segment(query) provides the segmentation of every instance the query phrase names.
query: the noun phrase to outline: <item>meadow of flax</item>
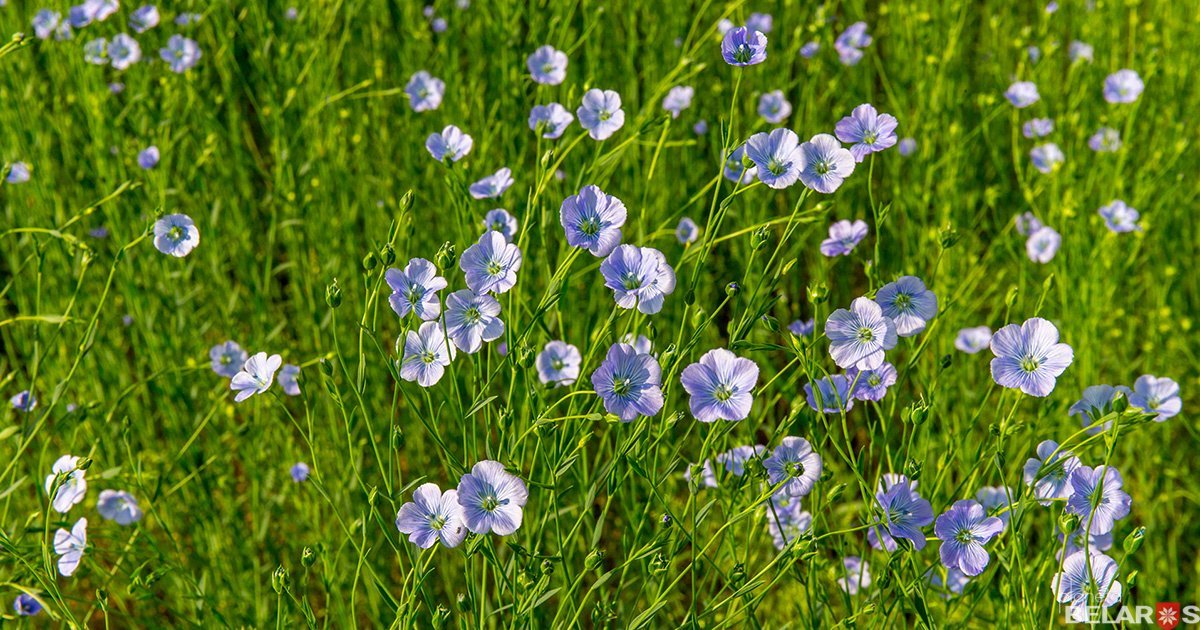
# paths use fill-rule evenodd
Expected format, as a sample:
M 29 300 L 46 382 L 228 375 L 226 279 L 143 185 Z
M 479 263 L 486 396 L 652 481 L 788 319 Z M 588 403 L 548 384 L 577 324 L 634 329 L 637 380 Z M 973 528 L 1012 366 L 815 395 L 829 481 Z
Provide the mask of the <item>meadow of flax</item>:
M 1196 427 L 1198 258 L 1196 125 L 1200 22 L 1192 2 L 731 1 L 501 0 L 117 3 L 0 2 L 0 371 L 0 592 L 3 622 L 39 627 L 651 627 L 1031 627 L 1199 623 Z

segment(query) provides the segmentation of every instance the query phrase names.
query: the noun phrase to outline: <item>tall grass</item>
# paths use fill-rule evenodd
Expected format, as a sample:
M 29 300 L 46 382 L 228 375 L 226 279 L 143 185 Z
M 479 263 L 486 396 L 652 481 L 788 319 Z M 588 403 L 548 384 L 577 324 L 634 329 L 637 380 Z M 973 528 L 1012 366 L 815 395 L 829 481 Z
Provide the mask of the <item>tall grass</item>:
M 0 10 L 0 33 L 26 33 L 0 52 L 0 161 L 32 166 L 30 182 L 0 185 L 0 393 L 34 392 L 40 405 L 29 414 L 6 408 L 0 439 L 0 591 L 34 593 L 56 623 L 95 626 L 283 626 L 629 627 L 1054 626 L 1063 618 L 1053 590 L 1062 502 L 1043 508 L 1026 495 L 1020 469 L 1041 440 L 1068 441 L 1084 463 L 1119 467 L 1134 508 L 1113 531 L 1125 605 L 1200 600 L 1193 393 L 1198 382 L 1196 169 L 1197 14 L 1187 2 L 1068 2 L 1052 15 L 1032 2 L 519 2 L 433 3 L 449 30 L 434 34 L 419 2 L 356 0 L 298 3 L 294 22 L 279 3 L 216 1 L 162 6 L 163 24 L 139 36 L 145 60 L 123 73 L 84 62 L 83 42 L 124 31 L 131 5 L 64 42 L 32 38 L 33 2 L 13 0 Z M 396 340 L 416 325 L 389 309 L 383 272 L 416 256 L 437 261 L 452 290 L 465 287 L 454 258 L 474 242 L 491 207 L 515 214 L 524 261 L 516 288 L 500 297 L 507 333 L 475 355 L 460 353 L 441 382 L 429 389 L 398 379 Z M 759 93 L 781 88 L 795 110 L 783 125 L 807 140 L 866 102 L 896 116 L 917 152 L 873 154 L 834 195 L 734 185 L 720 176 L 726 150 L 770 126 L 755 113 Z M 805 404 L 803 385 L 835 369 L 821 330 L 830 312 L 904 274 L 922 277 L 942 304 L 927 330 L 888 353 L 901 376 L 884 401 L 819 415 Z M 873 487 L 884 472 L 909 474 L 938 514 L 983 486 L 1009 485 L 1020 497 L 1007 530 L 989 545 L 990 566 L 954 597 L 928 582 L 938 540 L 919 552 L 871 550 L 864 526 L 878 521 Z M 530 488 L 522 526 L 512 537 L 472 536 L 459 548 L 418 549 L 396 530 L 396 512 L 422 482 L 452 489 L 476 461 L 500 460 Z M 562 199 L 593 183 L 628 205 L 624 242 L 660 249 L 678 274 L 679 285 L 656 316 L 616 308 L 593 257 L 568 247 L 557 217 Z M 780 552 L 768 533 L 760 464 L 709 489 L 683 479 L 690 466 L 739 445 L 775 445 L 784 435 L 805 436 L 824 460 L 825 472 L 804 506 L 813 516 L 811 532 Z M 1037 315 L 1055 322 L 1076 358 L 1048 398 L 1001 389 L 988 374 L 991 353 L 961 354 L 952 345 L 960 327 L 1020 323 Z M 588 378 L 624 334 L 648 336 L 663 366 L 664 410 L 625 424 L 606 416 Z M 1164 423 L 1124 423 L 1090 440 L 1067 410 L 1089 384 L 1131 384 L 1142 373 L 1170 376 L 1182 385 L 1184 412 Z M 749 419 L 702 425 L 691 416 L 678 373 L 715 347 L 729 347 L 762 369 Z M 300 397 L 276 388 L 239 405 L 208 363 L 208 348 L 230 339 L 302 367 Z M 526 123 L 531 106 L 556 100 L 573 112 L 589 87 L 619 91 L 626 125 L 605 143 L 587 139 L 576 121 L 559 141 L 539 139 Z M 743 23 L 752 10 L 775 16 L 766 63 L 739 70 L 721 61 L 717 20 Z M 51 511 L 43 480 L 64 452 L 88 458 L 89 496 L 68 515 Z M 579 382 L 562 389 L 540 384 L 532 359 L 553 338 L 576 344 L 584 357 Z M 160 255 L 146 234 L 159 214 L 181 212 L 196 219 L 202 242 L 186 259 Z M 1020 125 L 1033 116 L 1051 117 L 1066 161 L 1052 176 L 1034 171 Z M 1062 234 L 1062 248 L 1049 264 L 1031 262 L 1012 217 L 1030 211 Z M 52 538 L 82 515 L 90 518 L 88 549 L 74 577 L 57 575 Z M 469 157 L 447 168 L 424 151 L 424 137 L 452 123 L 475 138 Z M 826 259 L 816 247 L 838 219 L 866 219 L 871 233 L 850 257 Z M 560 87 L 533 84 L 524 59 L 543 43 L 569 53 L 567 79 Z M 94 505 L 100 489 L 126 489 L 138 499 L 145 517 L 130 528 L 99 518 Z M 437 111 L 413 113 L 402 87 L 422 68 L 447 82 Z M 1136 68 L 1147 88 L 1136 104 L 1111 106 L 1100 97 L 1106 74 Z M 175 75 L 156 57 L 174 32 L 196 39 L 204 53 L 195 69 Z M 858 66 L 842 66 L 832 46 L 837 33 L 863 19 L 874 38 Z M 1111 234 L 1095 210 L 1118 197 L 1141 211 L 1143 232 Z M 517 183 L 496 202 L 468 199 L 465 185 L 508 165 Z M 874 582 L 852 597 L 837 585 L 846 555 L 868 560 Z M 1013 80 L 1036 81 L 1042 101 L 1018 111 L 1002 95 Z M 673 85 L 695 86 L 694 105 L 672 120 L 660 103 Z M 1122 150 L 1096 154 L 1086 143 L 1100 125 L 1121 130 Z M 673 234 L 684 215 L 700 224 L 701 239 L 685 248 Z M 1072 39 L 1094 45 L 1094 63 L 1072 63 L 1066 53 Z M 135 154 L 152 143 L 163 153 L 156 169 L 140 170 Z M 789 335 L 788 321 L 816 318 L 815 338 Z M 288 469 L 298 461 L 312 466 L 307 482 L 294 483 Z M 1140 526 L 1145 542 L 1127 555 L 1121 543 Z M 171 22 L 183 10 L 204 14 L 192 27 Z M 808 40 L 822 45 L 812 60 L 798 54 Z

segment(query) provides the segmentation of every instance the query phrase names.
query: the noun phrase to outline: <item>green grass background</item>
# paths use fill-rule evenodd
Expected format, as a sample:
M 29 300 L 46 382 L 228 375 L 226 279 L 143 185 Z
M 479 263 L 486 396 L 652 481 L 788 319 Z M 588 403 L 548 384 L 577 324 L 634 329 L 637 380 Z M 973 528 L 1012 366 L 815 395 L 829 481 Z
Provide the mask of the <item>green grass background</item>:
M 645 625 L 656 627 L 828 627 L 853 616 L 861 626 L 1052 624 L 1053 515 L 1031 507 L 1022 532 L 993 542 L 993 566 L 961 597 L 944 600 L 920 585 L 923 568 L 938 563 L 934 544 L 912 558 L 870 551 L 860 530 L 822 538 L 803 554 L 777 556 L 759 514 L 742 515 L 760 494 L 750 483 L 690 495 L 681 473 L 703 453 L 791 434 L 811 439 L 830 470 L 809 505 L 817 535 L 861 526 L 868 511 L 839 444 L 869 481 L 914 459 L 936 513 L 981 485 L 1019 484 L 1019 468 L 1041 439 L 1062 440 L 1080 428 L 1065 412 L 1088 384 L 1131 384 L 1143 372 L 1172 377 L 1182 385 L 1184 412 L 1167 423 L 1133 426 L 1120 434 L 1111 456 L 1133 498 L 1133 513 L 1116 527 L 1117 544 L 1139 524 L 1146 542 L 1121 565 L 1127 602 L 1198 601 L 1195 394 L 1197 381 L 1197 82 L 1199 13 L 1187 2 L 1066 2 L 1051 16 L 1040 2 L 636 2 L 476 0 L 468 11 L 435 1 L 450 30 L 433 35 L 419 2 L 358 0 L 301 2 L 296 22 L 284 19 L 284 2 L 222 2 L 163 5 L 164 24 L 138 38 L 148 60 L 174 31 L 190 34 L 204 51 L 196 69 L 177 76 L 156 60 L 120 73 L 83 62 L 82 42 L 122 31 L 132 5 L 67 42 L 32 39 L 34 3 L 12 0 L 0 12 L 0 33 L 30 35 L 0 57 L 0 161 L 30 163 L 32 182 L 0 186 L 0 391 L 6 398 L 32 386 L 43 404 L 29 417 L 5 410 L 0 453 L 0 524 L 7 542 L 0 569 L 6 599 L 23 587 L 42 593 L 54 617 L 89 625 L 231 626 L 310 622 L 319 626 L 430 625 L 440 604 L 452 626 Z M 392 239 L 397 261 L 434 256 L 447 240 L 461 253 L 475 239 L 484 211 L 501 205 L 519 217 L 525 258 L 516 290 L 503 298 L 512 362 L 486 347 L 427 393 L 393 384 L 384 358 L 403 329 L 362 260 Z M 910 365 L 884 405 L 851 411 L 846 426 L 803 409 L 804 368 L 833 370 L 824 340 L 795 354 L 757 318 L 822 318 L 871 288 L 865 273 L 878 230 L 849 258 L 825 259 L 816 249 L 833 219 L 871 219 L 868 167 L 877 204 L 891 206 L 878 241 L 878 278 L 921 275 L 941 298 L 942 312 L 926 334 L 901 343 L 892 362 Z M 758 93 L 782 88 L 795 109 L 785 123 L 803 138 L 827 131 L 860 102 L 894 114 L 920 148 L 905 159 L 894 148 L 865 163 L 835 195 L 808 197 L 797 225 L 768 264 L 802 189 L 753 189 L 733 199 L 703 266 L 671 234 L 681 215 L 706 224 L 737 75 L 742 75 L 731 127 L 736 138 L 772 128 L 754 114 Z M 546 390 L 517 359 L 557 337 L 580 346 L 589 376 L 606 347 L 627 331 L 648 334 L 660 350 L 679 340 L 675 370 L 736 339 L 763 369 L 754 413 L 739 424 L 701 426 L 690 417 L 676 377 L 662 415 L 623 426 L 583 417 L 601 409 L 591 396 L 575 395 L 545 415 L 564 390 Z M 631 211 L 625 241 L 660 248 L 679 271 L 680 286 L 655 318 L 615 311 L 591 256 L 576 258 L 549 310 L 536 311 L 567 251 L 556 216 L 562 199 L 590 182 L 623 199 Z M 531 483 L 525 525 L 514 537 L 421 554 L 391 523 L 418 480 L 453 487 L 465 463 L 498 457 Z M 1056 322 L 1076 358 L 1049 399 L 1020 399 L 992 385 L 986 353 L 969 357 L 952 349 L 959 327 L 1020 322 L 1038 313 Z M 207 348 L 229 339 L 303 365 L 302 398 L 233 403 L 226 382 L 207 368 Z M 538 140 L 525 124 L 531 106 L 555 100 L 574 110 L 590 86 L 619 91 L 627 114 L 624 128 L 606 143 Z M 741 71 L 720 59 L 717 19 L 744 20 L 751 10 L 775 15 L 767 63 Z M 50 513 L 41 484 L 55 458 L 65 452 L 92 457 L 89 499 L 66 518 Z M 118 256 L 161 211 L 189 213 L 202 231 L 201 246 L 184 260 L 163 257 L 145 240 Z M 57 578 L 44 560 L 50 531 L 88 514 L 91 548 L 75 578 Z M 1051 177 L 1033 171 L 1019 125 L 1033 116 L 1052 116 L 1066 163 Z M 1062 251 L 1046 266 L 1029 261 L 1011 217 L 1029 210 L 1063 234 Z M 449 123 L 474 136 L 475 148 L 451 176 L 423 150 L 424 137 Z M 102 488 L 129 489 L 147 514 L 137 527 L 122 529 L 94 514 L 94 495 Z M 524 57 L 546 42 L 571 55 L 565 84 L 540 88 L 529 79 Z M 401 88 L 421 68 L 447 81 L 445 100 L 436 112 L 413 113 Z M 866 594 L 846 598 L 834 583 L 842 555 L 866 554 L 878 584 Z M 1135 105 L 1109 105 L 1100 98 L 1104 76 L 1126 66 L 1140 72 L 1147 89 Z M 856 68 L 838 64 L 832 38 L 857 19 L 866 20 L 875 39 Z M 466 200 L 460 186 L 503 166 L 512 167 L 516 183 L 499 204 Z M 1117 197 L 1141 211 L 1144 233 L 1110 235 L 1095 210 Z M 670 86 L 694 85 L 696 102 L 678 120 L 666 121 L 660 102 Z M 1043 100 L 1019 113 L 1001 95 L 1014 79 L 1036 81 Z M 1085 141 L 1102 124 L 1122 130 L 1124 149 L 1095 155 Z M 1095 46 L 1095 63 L 1071 65 L 1065 50 L 1073 38 Z M 901 409 L 922 396 L 932 408 L 919 428 L 901 421 Z M 152 142 L 163 151 L 158 169 L 138 169 L 136 152 Z M 315 464 L 314 481 L 294 485 L 287 470 L 296 460 Z M 183 9 L 203 12 L 202 23 L 185 29 L 170 22 Z M 326 286 L 336 277 L 345 303 L 335 311 L 325 305 Z M 290 589 L 277 596 L 271 576 L 281 565 L 290 572 Z M 750 232 L 766 224 L 773 239 L 755 255 Z M 1096 441 L 1080 453 L 1089 464 L 1104 459 L 1105 446 Z M 824 282 L 829 301 L 812 305 L 805 290 Z M 811 39 L 823 47 L 811 61 L 797 53 Z M 945 229 L 961 237 L 949 250 L 938 245 Z M 318 551 L 312 568 L 300 563 L 305 546 Z M 690 129 L 701 118 L 711 129 L 699 138 Z M 563 182 L 546 168 L 562 157 Z M 744 290 L 724 303 L 731 280 Z M 458 266 L 444 274 L 462 288 Z

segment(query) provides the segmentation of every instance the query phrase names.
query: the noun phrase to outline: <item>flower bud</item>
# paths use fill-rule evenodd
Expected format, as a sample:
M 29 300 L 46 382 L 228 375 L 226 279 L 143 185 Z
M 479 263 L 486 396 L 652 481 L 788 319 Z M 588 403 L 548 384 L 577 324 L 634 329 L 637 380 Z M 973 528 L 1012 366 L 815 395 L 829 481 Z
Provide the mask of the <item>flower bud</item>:
M 919 400 L 912 403 L 902 411 L 902 419 L 918 426 L 924 423 L 928 416 L 928 406 L 923 400 Z
M 753 231 L 751 238 L 752 249 L 757 250 L 761 250 L 769 244 L 771 234 L 769 230 L 765 225 Z
M 730 575 L 730 584 L 736 589 L 741 587 L 745 583 L 746 575 L 745 567 L 743 563 L 737 563 Z
M 408 190 L 402 197 L 399 203 L 399 209 L 401 213 L 407 212 L 407 210 L 411 207 L 413 198 L 413 194 L 412 190 Z
M 819 304 L 824 302 L 827 300 L 829 291 L 827 284 L 824 282 L 818 282 L 807 287 L 807 293 L 809 301 L 814 304 Z
M 553 574 L 554 570 L 554 566 L 553 562 L 549 559 L 544 559 L 541 564 L 540 568 L 542 574 L 548 576 Z
M 381 262 L 386 265 L 390 265 L 395 261 L 396 257 L 395 250 L 391 243 L 386 243 L 381 250 L 380 255 Z
M 341 305 L 342 301 L 341 291 L 335 278 L 330 285 L 327 286 L 326 295 L 326 302 L 329 307 L 336 309 Z
M 275 569 L 272 575 L 271 581 L 273 590 L 278 594 L 281 594 L 289 588 L 289 574 L 286 568 L 280 566 Z
M 911 481 L 917 481 L 920 477 L 922 473 L 922 463 L 916 460 L 911 458 L 906 463 L 904 467 L 904 473 Z
M 311 547 L 305 546 L 302 551 L 301 564 L 306 568 L 312 567 L 316 563 L 317 555 L 315 551 Z
M 960 235 L 957 230 L 948 225 L 939 230 L 939 243 L 942 249 L 944 250 L 952 248 L 960 239 Z
M 472 610 L 472 604 L 468 596 L 464 593 L 459 592 L 456 597 L 456 609 L 461 613 L 466 614 L 470 614 Z
M 1134 530 L 1124 539 L 1123 546 L 1126 554 L 1132 554 L 1136 552 L 1141 545 L 1145 535 L 1145 527 L 1139 526 Z
M 596 570 L 601 564 L 605 556 L 605 551 L 598 549 L 594 549 L 585 557 L 585 568 L 588 570 Z
M 456 249 L 453 243 L 446 241 L 439 249 L 436 256 L 436 262 L 439 269 L 451 269 L 457 260 L 457 256 Z
M 439 604 L 434 612 L 431 620 L 433 628 L 438 629 L 444 628 L 451 612 L 443 605 Z
M 731 282 L 727 284 L 725 289 L 727 296 L 731 297 L 735 296 L 740 293 L 741 289 L 740 285 L 736 282 Z
M 777 319 L 770 315 L 762 315 L 761 320 L 767 329 L 774 333 L 779 333 L 781 329 Z
M 1076 530 L 1079 524 L 1079 518 L 1076 514 L 1064 512 L 1059 519 L 1059 526 L 1062 531 L 1068 535 Z

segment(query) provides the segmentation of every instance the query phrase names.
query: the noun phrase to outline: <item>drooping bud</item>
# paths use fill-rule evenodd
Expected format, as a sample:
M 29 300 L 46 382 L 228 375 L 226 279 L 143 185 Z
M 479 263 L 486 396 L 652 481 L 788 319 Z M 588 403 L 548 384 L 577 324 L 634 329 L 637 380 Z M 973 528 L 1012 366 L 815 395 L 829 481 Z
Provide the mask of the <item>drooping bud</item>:
M 598 549 L 594 549 L 585 557 L 585 568 L 588 570 L 596 570 L 601 564 L 605 556 L 605 551 Z

